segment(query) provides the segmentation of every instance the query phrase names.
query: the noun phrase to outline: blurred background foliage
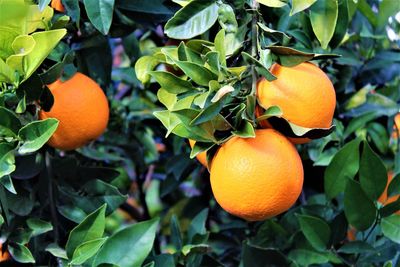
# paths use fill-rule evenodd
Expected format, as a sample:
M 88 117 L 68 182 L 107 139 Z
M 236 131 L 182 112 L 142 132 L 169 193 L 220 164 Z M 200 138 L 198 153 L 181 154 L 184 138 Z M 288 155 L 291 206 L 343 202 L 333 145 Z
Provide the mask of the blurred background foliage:
M 66 265 L 96 266 L 105 263 L 121 266 L 320 266 L 398 266 L 400 262 L 400 216 L 394 213 L 400 209 L 400 198 L 385 207 L 371 199 L 359 181 L 386 181 L 388 172 L 395 177 L 388 190 L 393 195 L 400 195 L 400 157 L 397 126 L 394 117 L 399 112 L 400 89 L 400 3 L 395 0 L 309 0 L 305 1 L 259 0 L 260 42 L 259 59 L 245 61 L 240 52 L 251 50 L 250 37 L 253 1 L 237 0 L 216 1 L 186 0 L 98 0 L 61 0 L 66 12 L 52 12 L 49 0 L 38 0 L 36 9 L 53 13 L 39 17 L 48 25 L 31 31 L 41 32 L 66 28 L 69 33 L 48 53 L 42 53 L 44 62 L 24 76 L 11 78 L 3 63 L 7 54 L 0 54 L 0 80 L 2 87 L 0 96 L 0 138 L 0 165 L 1 239 L 3 252 L 12 254 L 5 264 Z M 166 138 L 167 131 L 152 113 L 165 109 L 157 97 L 159 86 L 153 78 L 145 82 L 136 76 L 135 67 L 140 57 L 154 55 L 166 46 L 177 47 L 181 42 L 171 39 L 198 39 L 212 43 L 221 28 L 225 30 L 227 61 L 229 67 L 253 64 L 266 71 L 274 60 L 289 62 L 315 59 L 333 82 L 338 96 L 334 123 L 336 127 L 330 135 L 299 147 L 305 170 L 305 187 L 297 205 L 285 214 L 262 222 L 248 222 L 230 215 L 219 207 L 212 196 L 207 169 L 190 157 L 190 147 L 185 139 L 172 134 Z M 60 152 L 43 145 L 49 136 L 39 135 L 30 140 L 15 138 L 21 128 L 37 120 L 36 105 L 39 101 L 44 109 L 51 107 L 52 97 L 45 85 L 60 77 L 65 80 L 78 70 L 88 75 L 100 84 L 110 100 L 111 116 L 107 131 L 100 139 L 83 148 L 70 152 Z M 171 71 L 171 65 L 146 60 L 141 68 Z M 182 18 L 189 22 L 202 11 L 197 27 L 181 28 Z M 0 8 L 0 36 L 7 30 L 3 23 L 12 19 Z M 35 150 L 25 154 L 19 149 L 31 141 L 35 143 Z M 174 15 L 183 6 L 190 6 L 183 15 Z M 53 122 L 39 127 L 49 131 L 55 127 Z M 297 50 L 274 49 L 269 46 L 289 47 Z M 224 10 L 215 16 L 214 5 Z

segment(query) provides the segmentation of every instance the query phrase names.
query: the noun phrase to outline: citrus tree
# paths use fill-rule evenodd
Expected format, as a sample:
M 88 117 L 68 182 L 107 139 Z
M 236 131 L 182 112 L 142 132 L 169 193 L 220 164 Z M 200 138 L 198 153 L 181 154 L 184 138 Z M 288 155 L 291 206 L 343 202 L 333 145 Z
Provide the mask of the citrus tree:
M 400 2 L 393 0 L 100 0 L 2 0 L 0 4 L 0 227 L 1 261 L 8 265 L 96 266 L 398 266 L 400 262 L 400 114 Z

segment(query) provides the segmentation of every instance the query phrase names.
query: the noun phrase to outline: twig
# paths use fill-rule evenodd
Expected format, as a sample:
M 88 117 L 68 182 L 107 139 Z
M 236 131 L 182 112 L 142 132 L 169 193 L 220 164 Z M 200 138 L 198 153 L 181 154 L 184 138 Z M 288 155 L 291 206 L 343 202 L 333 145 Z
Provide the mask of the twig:
M 59 241 L 58 222 L 57 213 L 55 205 L 54 189 L 54 185 L 53 181 L 54 177 L 51 161 L 50 157 L 49 152 L 45 152 L 45 162 L 47 174 L 48 184 L 49 203 L 50 207 L 51 217 L 53 227 L 54 239 L 54 243 L 58 245 Z M 56 257 L 57 266 L 61 267 L 63 264 L 60 258 Z
M 256 57 L 257 55 L 257 50 L 258 36 L 257 29 L 258 11 L 259 3 L 255 0 L 253 0 L 252 7 L 253 12 L 252 23 L 251 37 L 252 41 L 252 48 L 251 53 L 252 57 Z M 253 96 L 256 92 L 257 80 L 257 75 L 254 64 L 251 66 L 252 80 L 252 94 Z

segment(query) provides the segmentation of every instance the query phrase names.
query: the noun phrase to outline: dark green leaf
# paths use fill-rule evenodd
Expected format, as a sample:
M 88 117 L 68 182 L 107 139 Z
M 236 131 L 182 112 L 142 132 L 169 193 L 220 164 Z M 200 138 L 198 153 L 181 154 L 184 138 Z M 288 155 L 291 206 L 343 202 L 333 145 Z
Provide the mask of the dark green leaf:
M 289 266 L 289 261 L 284 254 L 277 249 L 271 248 L 264 248 L 256 246 L 247 243 L 243 243 L 243 250 L 242 261 L 243 267 L 253 267 L 276 266 Z
M 395 196 L 400 195 L 400 174 L 398 174 L 394 176 L 390 183 L 388 187 L 387 193 L 387 197 Z
M 14 260 L 20 263 L 35 263 L 35 260 L 32 255 L 30 251 L 26 246 L 16 243 L 10 243 L 8 247 L 9 251 L 11 255 Z
M 344 199 L 344 211 L 347 219 L 349 223 L 357 229 L 363 231 L 369 228 L 374 222 L 376 218 L 376 208 L 373 202 L 368 197 L 364 191 L 362 190 L 361 186 L 358 182 L 348 178 L 347 183 L 345 190 Z
M 113 16 L 114 0 L 100 0 L 94 1 L 88 0 L 84 0 L 85 9 L 89 19 L 96 29 L 100 31 L 104 35 L 108 34 Z
M 0 107 L 0 136 L 17 136 L 17 134 L 20 128 L 21 128 L 21 124 L 19 120 L 13 112 L 3 107 Z
M 103 246 L 98 253 L 92 265 L 97 266 L 104 263 L 126 267 L 133 266 L 131 267 L 141 266 L 145 259 L 152 249 L 158 223 L 158 219 L 153 219 L 153 220 L 136 223 L 117 232 L 107 239 Z
M 254 64 L 256 67 L 257 72 L 267 79 L 269 81 L 277 80 L 276 79 L 276 77 L 268 70 L 266 66 L 265 66 L 259 61 L 246 52 L 242 52 L 242 55 L 245 61 L 250 64 Z
M 344 244 L 338 251 L 338 252 L 346 254 L 351 254 L 364 253 L 373 252 L 376 250 L 371 245 L 366 242 L 362 241 L 354 241 Z
M 363 190 L 371 200 L 377 200 L 381 195 L 385 189 L 387 184 L 387 171 L 382 161 L 375 152 L 374 152 L 365 140 L 363 146 L 363 151 L 361 156 L 359 174 L 359 178 L 361 186 Z
M 329 262 L 329 257 L 325 253 L 321 253 L 310 250 L 302 249 L 294 249 L 293 251 L 292 249 L 287 257 L 296 263 L 301 266 L 308 266 L 314 264 L 318 264 L 320 265 Z
M 0 177 L 11 174 L 15 169 L 15 163 L 14 148 L 12 145 L 5 143 L 0 143 Z
M 315 249 L 319 251 L 323 251 L 326 249 L 328 242 L 330 238 L 331 231 L 329 225 L 323 220 L 317 217 L 306 215 L 297 215 L 300 225 L 302 231 L 305 236 L 310 243 Z
M 194 217 L 190 225 L 188 230 L 188 234 L 189 240 L 193 240 L 191 239 L 197 234 L 204 235 L 206 232 L 205 224 L 208 216 L 208 209 L 203 209 L 199 214 Z
M 53 230 L 53 227 L 51 223 L 44 221 L 40 219 L 33 218 L 29 218 L 31 219 L 28 219 L 26 223 L 27 223 L 28 227 L 33 231 L 32 234 L 34 236 L 42 234 L 50 231 Z
M 359 138 L 348 143 L 335 155 L 327 168 L 325 172 L 324 182 L 324 186 L 326 194 L 328 198 L 334 198 L 345 189 L 347 180 L 351 179 L 355 176 L 358 171 L 359 167 L 359 146 L 361 141 Z

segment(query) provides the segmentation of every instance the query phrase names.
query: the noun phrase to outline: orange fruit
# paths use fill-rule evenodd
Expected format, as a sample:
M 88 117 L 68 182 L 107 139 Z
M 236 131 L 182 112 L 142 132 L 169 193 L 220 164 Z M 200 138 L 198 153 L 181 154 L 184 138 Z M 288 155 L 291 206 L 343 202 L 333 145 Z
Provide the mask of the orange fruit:
M 354 241 L 358 238 L 356 238 L 357 232 L 357 230 L 353 227 L 350 225 L 347 232 L 347 237 L 348 241 Z
M 303 182 L 303 168 L 300 156 L 292 143 L 285 137 L 274 129 L 261 129 L 256 131 L 256 138 L 245 138 L 233 137 L 221 146 L 215 155 L 211 167 L 211 173 L 210 177 L 212 190 L 217 201 L 223 209 L 232 214 L 250 221 L 260 221 L 275 216 L 288 210 L 296 201 L 301 193 Z
M 50 111 L 46 112 L 42 110 L 39 113 L 39 119 L 54 118 L 59 120 L 58 128 L 48 142 L 48 145 L 63 150 L 72 150 L 83 146 L 92 140 L 97 139 L 106 129 L 109 117 L 109 108 L 107 99 L 103 91 L 96 82 L 84 74 L 78 72 L 65 82 L 58 80 L 48 86 L 54 97 L 54 103 Z
M 4 251 L 4 253 L 2 249 L 2 245 L 0 242 L 0 262 L 4 262 L 9 260 L 10 259 L 10 255 L 8 251 Z
M 389 171 L 391 172 L 388 172 L 388 182 L 384 191 L 380 197 L 378 198 L 378 202 L 385 206 L 396 201 L 400 196 L 400 195 L 396 195 L 389 197 L 387 195 L 387 191 L 390 183 L 394 177 L 393 172 Z M 400 210 L 395 213 L 398 214 L 399 214 L 400 216 Z
M 288 121 L 299 126 L 307 128 L 329 128 L 332 123 L 336 102 L 336 97 L 334 87 L 328 76 L 319 68 L 311 63 L 302 63 L 293 67 L 285 67 L 275 64 L 271 67 L 271 73 L 278 78 L 272 82 L 268 81 L 264 78 L 260 79 L 257 85 L 257 99 L 262 108 L 266 109 L 272 106 L 279 106 L 283 114 L 282 117 Z M 296 143 L 303 143 L 311 140 L 304 138 L 297 141 L 293 138 Z
M 204 166 L 207 167 L 207 157 L 206 152 L 201 152 L 203 153 L 199 153 L 196 157 L 199 162 Z M 193 148 L 195 144 L 195 141 L 190 139 L 189 140 L 189 144 L 191 148 Z
M 65 8 L 64 7 L 61 0 L 52 0 L 51 3 L 51 7 L 56 10 L 63 13 L 65 12 Z
M 394 119 L 394 123 L 393 128 L 392 135 L 391 135 L 393 139 L 397 139 L 398 137 L 398 131 L 400 131 L 400 113 L 399 113 L 395 115 Z

